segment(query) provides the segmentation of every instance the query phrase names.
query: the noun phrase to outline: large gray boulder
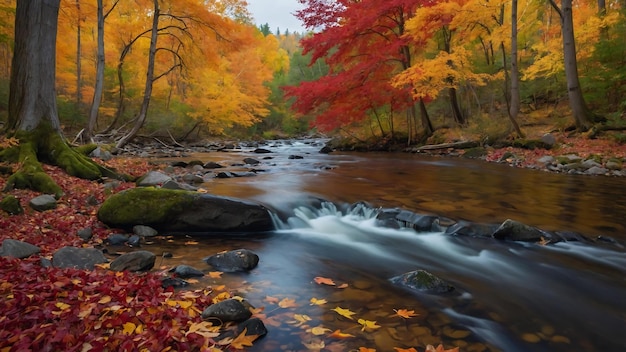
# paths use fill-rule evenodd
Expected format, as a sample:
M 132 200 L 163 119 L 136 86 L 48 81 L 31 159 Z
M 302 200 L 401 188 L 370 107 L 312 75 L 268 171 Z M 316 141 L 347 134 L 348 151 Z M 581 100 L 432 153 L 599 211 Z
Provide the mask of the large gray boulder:
M 32 255 L 40 252 L 40 248 L 36 246 L 29 243 L 17 240 L 11 239 L 4 239 L 0 248 L 0 256 L 8 257 L 12 257 L 16 258 L 21 259 L 28 257 Z
M 96 264 L 100 264 L 109 262 L 100 250 L 93 248 L 85 248 L 71 247 L 67 247 L 64 247 L 56 251 L 53 255 L 52 264 L 54 267 L 65 268 L 71 268 L 93 270 Z
M 262 205 L 248 201 L 188 191 L 152 188 L 134 188 L 123 191 L 108 198 L 101 206 L 98 212 L 99 220 L 112 227 L 127 229 L 132 229 L 136 225 L 143 225 L 150 226 L 160 232 L 257 232 L 274 230 L 274 226 L 269 211 Z

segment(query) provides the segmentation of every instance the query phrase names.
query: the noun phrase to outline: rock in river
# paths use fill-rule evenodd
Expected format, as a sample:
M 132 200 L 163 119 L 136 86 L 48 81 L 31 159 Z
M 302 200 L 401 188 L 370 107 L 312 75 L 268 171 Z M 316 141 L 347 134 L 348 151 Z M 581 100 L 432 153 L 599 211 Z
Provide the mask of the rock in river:
M 228 272 L 247 271 L 254 269 L 258 265 L 259 259 L 258 255 L 251 251 L 246 249 L 239 249 L 235 250 L 223 252 L 202 259 L 208 264 L 219 270 Z
M 271 231 L 274 227 L 270 213 L 265 207 L 259 204 L 243 200 L 188 191 L 152 188 L 133 188 L 118 193 L 108 198 L 101 206 L 98 212 L 99 220 L 112 227 L 130 229 L 139 224 L 149 226 L 161 232 L 165 231 L 174 232 L 252 232 Z

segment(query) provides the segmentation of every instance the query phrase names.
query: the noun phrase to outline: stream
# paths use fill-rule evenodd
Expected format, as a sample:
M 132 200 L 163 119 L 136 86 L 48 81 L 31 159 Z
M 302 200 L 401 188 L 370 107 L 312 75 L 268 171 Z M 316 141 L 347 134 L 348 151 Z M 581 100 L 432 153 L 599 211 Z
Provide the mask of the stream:
M 277 141 L 261 146 L 272 153 L 255 154 L 252 147 L 222 152 L 198 153 L 181 160 L 215 161 L 236 171 L 255 171 L 256 177 L 215 178 L 202 185 L 209 193 L 258 201 L 274 211 L 277 229 L 271 233 L 173 238 L 153 244 L 148 250 L 173 253 L 173 258 L 156 260 L 159 266 L 186 264 L 209 272 L 210 268 L 201 259 L 222 250 L 248 248 L 260 255 L 259 267 L 248 273 L 224 273 L 221 278 L 202 277 L 192 288 L 227 286 L 259 309 L 270 333 L 253 344 L 249 351 L 352 351 L 364 347 L 393 352 L 395 347 L 423 351 L 428 344 L 460 347 L 460 351 L 626 351 L 626 178 L 579 176 L 549 173 L 468 159 L 407 154 L 334 152 L 329 154 L 318 153 L 324 140 L 304 141 Z M 572 231 L 592 239 L 544 245 L 464 236 L 452 236 L 439 232 L 418 233 L 411 229 L 380 228 L 374 218 L 378 207 L 407 209 L 412 212 L 480 223 L 498 224 L 509 218 L 549 231 Z M 417 269 L 426 270 L 455 286 L 453 293 L 436 295 L 412 291 L 392 285 L 389 278 Z M 355 312 L 353 321 L 332 311 L 337 306 Z M 332 278 L 336 286 L 316 284 L 315 277 Z M 364 328 L 357 319 L 375 321 L 379 328 Z M 240 165 L 246 156 L 260 161 L 259 165 Z M 404 308 L 416 315 L 405 319 L 395 313 Z M 337 329 L 354 337 L 339 338 L 330 334 Z M 327 301 L 322 304 L 312 304 L 310 299 Z M 360 201 L 363 205 L 348 207 Z

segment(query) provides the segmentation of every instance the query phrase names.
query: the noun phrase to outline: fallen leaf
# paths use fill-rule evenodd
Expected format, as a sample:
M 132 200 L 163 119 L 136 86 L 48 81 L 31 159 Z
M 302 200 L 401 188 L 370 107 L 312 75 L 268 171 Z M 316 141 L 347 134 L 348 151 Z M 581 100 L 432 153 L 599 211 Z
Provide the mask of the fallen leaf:
M 104 296 L 97 302 L 100 304 L 105 304 L 111 302 L 112 298 L 111 297 L 107 295 L 108 296 Z
M 394 351 L 395 350 L 398 352 L 418 352 L 415 348 L 411 348 L 407 349 L 402 348 L 394 347 Z
M 294 299 L 288 298 L 283 298 L 278 304 L 278 306 L 282 308 L 286 308 L 297 307 L 297 305 Z
M 335 286 L 336 285 L 334 281 L 332 279 L 318 276 L 319 277 L 315 277 L 314 280 L 317 284 L 322 284 L 331 286 Z
M 195 245 L 199 244 L 199 242 L 192 240 L 188 241 L 187 242 L 186 240 L 185 245 Z
M 212 278 L 216 279 L 221 278 L 221 276 L 223 273 L 224 272 L 216 271 L 212 271 L 208 273 L 209 277 Z
M 312 341 L 308 343 L 302 342 L 305 347 L 310 350 L 315 351 L 319 351 L 325 347 L 325 344 L 323 340 L 312 340 Z
M 331 309 L 340 315 L 352 320 L 354 320 L 355 319 L 351 316 L 357 313 L 355 312 L 353 312 L 348 309 L 346 309 L 339 307 L 335 307 L 337 308 Z
M 310 301 L 310 305 L 322 305 L 327 303 L 327 300 L 323 299 L 311 298 Z
M 54 304 L 56 307 L 63 311 L 68 309 L 72 306 L 70 305 L 62 302 L 58 302 Z
M 362 347 L 360 347 L 358 351 L 359 352 L 377 352 L 375 351 L 377 350 L 368 348 Z
M 266 296 L 264 300 L 265 301 L 272 304 L 277 304 L 280 300 L 279 298 L 270 296 Z
M 362 325 L 362 327 L 361 331 L 378 329 L 378 328 L 382 327 L 380 325 L 376 325 L 376 321 L 371 321 L 362 319 L 358 319 L 358 321 L 357 322 Z
M 344 283 L 338 286 L 336 287 L 340 289 L 344 289 L 347 288 L 349 285 L 347 283 Z
M 329 336 L 329 337 L 334 338 L 343 339 L 355 337 L 355 335 L 350 334 L 341 332 L 341 330 L 337 329 L 339 330 L 336 330 L 332 333 Z
M 219 331 L 221 327 L 219 326 L 215 326 L 210 322 L 202 321 L 197 323 L 193 323 L 185 333 L 185 337 L 186 336 L 191 333 L 195 333 L 201 335 L 205 337 L 210 338 L 216 337 L 220 335 Z
M 311 320 L 312 320 L 308 315 L 302 314 L 294 314 L 293 318 L 295 319 L 293 321 L 289 321 L 286 323 L 292 324 L 295 326 L 300 326 Z
M 419 314 L 416 314 L 414 310 L 400 309 L 396 310 L 395 308 L 394 311 L 396 314 L 398 316 L 402 318 L 407 319 L 417 316 Z
M 128 335 L 129 335 L 135 332 L 136 327 L 137 328 L 136 324 L 135 324 L 131 322 L 127 322 L 123 324 L 123 334 Z
M 318 326 L 317 326 L 307 330 L 305 331 L 312 333 L 312 334 L 317 336 L 322 335 L 331 330 L 329 329 L 324 327 L 320 325 Z
M 253 346 L 253 342 L 260 336 L 258 335 L 246 335 L 247 331 L 247 328 L 243 328 L 245 329 L 230 343 L 230 346 L 236 349 L 244 349 L 247 345 L 248 347 Z
M 427 345 L 425 352 L 459 352 L 459 347 L 457 347 L 450 349 L 444 349 L 443 345 L 441 344 L 436 347 L 436 348 L 432 345 Z

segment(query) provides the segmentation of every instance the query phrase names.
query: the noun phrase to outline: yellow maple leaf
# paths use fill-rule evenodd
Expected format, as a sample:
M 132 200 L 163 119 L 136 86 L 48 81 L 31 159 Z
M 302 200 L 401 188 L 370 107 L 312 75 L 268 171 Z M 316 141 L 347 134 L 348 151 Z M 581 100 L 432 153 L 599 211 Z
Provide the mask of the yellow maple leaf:
M 214 303 L 214 304 L 231 298 L 231 297 L 230 293 L 226 292 L 223 292 L 217 295 L 212 299 L 212 303 Z
M 128 335 L 134 333 L 137 328 L 137 325 L 131 322 L 127 322 L 123 324 L 123 334 Z
M 310 305 L 322 305 L 327 303 L 327 300 L 323 299 L 311 298 L 310 301 Z
M 363 319 L 358 319 L 358 321 L 357 322 L 362 325 L 362 327 L 361 331 L 365 331 L 366 329 L 370 330 L 377 329 L 381 327 L 380 325 L 376 325 L 376 321 L 371 321 Z
M 400 309 L 396 310 L 395 308 L 394 311 L 396 314 L 398 316 L 402 318 L 407 319 L 417 316 L 419 314 L 416 314 L 414 310 Z
M 338 329 L 339 330 L 336 330 L 328 336 L 332 338 L 344 339 L 348 338 L 355 337 L 354 335 L 347 333 L 340 332 L 342 331 Z
M 357 313 L 355 312 L 353 312 L 348 309 L 346 309 L 339 307 L 337 307 L 331 310 L 334 311 L 340 315 L 352 320 L 354 320 L 355 319 L 351 316 Z
M 331 286 L 335 286 L 336 285 L 334 281 L 332 279 L 318 276 L 319 277 L 315 277 L 314 280 L 317 284 L 322 284 Z
M 297 305 L 295 301 L 295 299 L 287 298 L 283 298 L 278 304 L 278 306 L 282 308 L 286 308 L 297 307 Z
M 248 347 L 253 346 L 253 342 L 260 336 L 258 335 L 246 335 L 247 331 L 247 328 L 244 328 L 244 329 L 236 338 L 231 341 L 230 346 L 236 349 L 244 349 L 247 345 Z

